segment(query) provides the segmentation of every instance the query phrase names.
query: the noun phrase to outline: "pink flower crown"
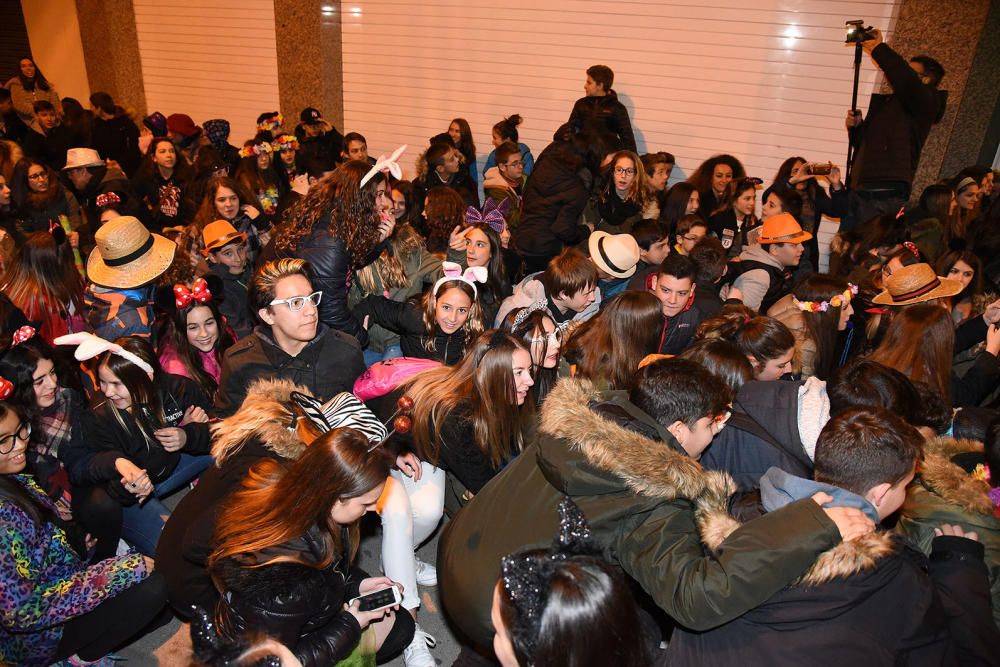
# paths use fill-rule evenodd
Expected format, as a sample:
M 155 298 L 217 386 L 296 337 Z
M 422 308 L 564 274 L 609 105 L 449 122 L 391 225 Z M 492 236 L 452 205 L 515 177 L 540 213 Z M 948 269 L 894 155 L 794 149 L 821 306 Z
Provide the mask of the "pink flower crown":
M 804 312 L 819 313 L 828 311 L 831 306 L 836 308 L 846 306 L 858 292 L 858 286 L 850 283 L 848 289 L 826 301 L 801 301 L 793 296 L 793 302 L 795 306 Z
M 300 147 L 297 138 L 292 135 L 285 134 L 279 136 L 273 141 L 272 145 L 274 152 L 298 151 Z

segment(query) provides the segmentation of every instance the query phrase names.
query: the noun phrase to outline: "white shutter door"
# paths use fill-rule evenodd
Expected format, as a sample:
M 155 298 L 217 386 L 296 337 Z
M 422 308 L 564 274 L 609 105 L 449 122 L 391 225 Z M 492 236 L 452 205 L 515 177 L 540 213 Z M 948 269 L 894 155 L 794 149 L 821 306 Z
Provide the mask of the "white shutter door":
M 673 0 L 502 0 L 407 2 L 396 0 L 355 0 L 342 3 L 345 131 L 360 131 L 369 141 L 369 154 L 387 153 L 403 142 L 413 147 L 406 160 L 412 176 L 412 159 L 432 135 L 445 131 L 452 117 L 464 117 L 471 123 L 481 166 L 491 149 L 491 126 L 513 112 L 525 117 L 520 136 L 537 157 L 581 95 L 587 66 L 606 64 L 615 71 L 614 89 L 630 111 L 640 152 L 664 150 L 675 154 L 678 166 L 671 181 L 684 180 L 708 155 L 730 151 L 743 161 L 749 173 L 770 182 L 783 158 L 799 154 L 816 161 L 844 162 L 847 140 L 843 121 L 850 104 L 854 49 L 843 44 L 845 20 L 864 18 L 888 35 L 896 2 L 842 2 L 826 0 L 758 0 L 752 3 L 725 2 L 697 3 Z M 876 70 L 866 56 L 863 65 L 859 102 L 863 110 L 876 81 Z
M 225 118 L 231 122 L 230 143 L 239 146 L 256 133 L 256 117 L 262 112 L 279 110 L 278 77 L 273 0 L 173 0 L 169 3 L 156 0 L 133 0 L 147 105 L 150 112 L 187 113 L 198 125 L 212 118 Z

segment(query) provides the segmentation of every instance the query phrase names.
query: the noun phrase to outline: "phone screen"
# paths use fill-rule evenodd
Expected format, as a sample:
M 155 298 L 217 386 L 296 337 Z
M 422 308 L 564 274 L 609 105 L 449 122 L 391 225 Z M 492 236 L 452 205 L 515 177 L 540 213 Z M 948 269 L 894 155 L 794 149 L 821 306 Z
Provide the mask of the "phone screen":
M 383 607 L 390 606 L 396 603 L 394 588 L 390 587 L 361 596 L 359 597 L 359 607 L 361 611 L 372 611 Z

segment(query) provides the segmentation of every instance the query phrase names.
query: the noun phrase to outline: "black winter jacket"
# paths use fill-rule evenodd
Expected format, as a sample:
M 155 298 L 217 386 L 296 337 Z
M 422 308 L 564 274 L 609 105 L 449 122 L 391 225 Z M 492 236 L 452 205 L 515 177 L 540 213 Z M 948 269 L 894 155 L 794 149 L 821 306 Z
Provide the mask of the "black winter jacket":
M 362 322 L 367 315 L 372 323 L 399 334 L 403 356 L 432 359 L 451 365 L 458 363 L 464 355 L 467 335 L 464 327 L 451 334 L 446 334 L 435 324 L 434 351 L 429 351 L 424 347 L 425 331 L 422 313 L 418 304 L 412 300 L 398 302 L 379 295 L 371 295 L 358 303 L 353 312 L 355 317 Z
M 872 94 L 867 117 L 862 124 L 851 130 L 858 147 L 852 172 L 851 187 L 855 189 L 866 184 L 903 183 L 909 189 L 914 177 L 922 148 L 932 126 L 940 120 L 945 108 L 944 93 L 933 86 L 923 83 L 905 60 L 884 42 L 874 48 L 871 55 L 878 64 L 892 88 L 893 94 Z
M 696 330 L 703 318 L 699 309 L 692 300 L 686 308 L 676 315 L 665 319 L 658 350 L 660 354 L 678 355 L 687 348 L 694 336 Z
M 550 258 L 559 254 L 565 246 L 575 246 L 589 237 L 590 229 L 579 222 L 590 193 L 580 175 L 564 162 L 559 155 L 552 154 L 561 148 L 555 144 L 543 150 L 524 188 L 524 210 L 518 227 L 514 233 L 513 243 L 518 252 L 526 256 Z
M 188 439 L 182 451 L 167 452 L 151 434 L 157 428 L 178 426 L 186 410 L 193 405 L 208 411 L 210 407 L 198 385 L 188 378 L 161 372 L 154 383 L 165 413 L 165 423 L 161 425 L 147 422 L 146 431 L 150 437 L 146 439 L 134 416 L 124 411 L 117 411 L 124 422 L 124 427 L 119 422 L 113 405 L 100 392 L 96 395 L 89 410 L 82 411 L 82 427 L 86 448 L 71 448 L 63 458 L 71 481 L 77 485 L 101 485 L 125 507 L 136 503 L 136 497 L 123 487 L 115 463 L 116 458 L 125 458 L 146 471 L 153 484 L 164 481 L 173 472 L 182 454 L 208 454 L 210 440 L 208 423 L 192 423 L 181 426 Z
M 358 595 L 359 584 L 368 574 L 351 566 L 342 555 L 335 555 L 332 565 L 322 569 L 293 562 L 282 562 L 256 567 L 242 567 L 232 559 L 223 559 L 213 572 L 219 582 L 222 594 L 218 609 L 221 629 L 232 636 L 259 632 L 287 645 L 305 667 L 324 667 L 335 664 L 348 656 L 360 640 L 362 631 L 356 619 L 342 607 L 345 603 Z M 320 528 L 314 527 L 304 535 L 280 546 L 255 554 L 258 563 L 282 555 L 290 555 L 308 562 L 319 562 L 324 557 Z M 343 535 L 343 544 L 347 545 L 346 530 Z
M 619 100 L 616 92 L 612 89 L 607 95 L 600 97 L 587 96 L 579 99 L 575 103 L 568 122 L 577 130 L 586 130 L 590 128 L 601 133 L 606 133 L 616 138 L 619 144 L 617 148 L 636 151 L 636 144 L 627 108 Z
M 242 275 L 233 274 L 229 272 L 228 267 L 220 263 L 210 265 L 210 272 L 221 280 L 223 289 L 223 299 L 218 308 L 241 340 L 252 333 L 255 320 L 251 313 L 248 298 L 248 284 L 252 278 L 253 267 L 248 263 Z
M 677 627 L 669 645 L 669 664 L 673 667 L 704 665 L 741 667 L 756 664 L 787 665 L 801 663 L 806 655 L 811 666 L 869 665 L 874 666 L 921 665 L 996 665 L 1000 633 L 992 622 L 986 568 L 983 562 L 983 545 L 971 540 L 948 536 L 936 538 L 930 560 L 882 532 L 840 545 L 822 555 L 801 583 L 784 590 L 742 616 L 714 630 L 696 633 Z
M 804 449 L 799 429 L 798 391 L 805 381 L 751 381 L 740 388 L 733 403 L 733 415 L 702 456 L 700 462 L 706 469 L 724 471 L 731 475 L 740 491 L 748 491 L 759 487 L 760 477 L 772 466 L 797 476 L 811 479 L 813 472 L 812 461 Z
M 317 334 L 295 357 L 290 356 L 275 343 L 269 326 L 258 325 L 250 336 L 237 342 L 224 353 L 219 389 L 216 394 L 214 410 L 221 417 L 229 416 L 241 406 L 247 394 L 247 387 L 252 381 L 263 378 L 286 379 L 305 387 L 323 402 L 342 392 L 351 392 L 355 381 L 365 369 L 361 348 L 353 337 L 320 324 Z
M 128 116 L 123 113 L 108 120 L 104 120 L 94 117 L 91 142 L 93 148 L 97 150 L 101 158 L 115 160 L 129 177 L 134 176 L 139 166 L 141 159 L 138 143 L 140 133 L 137 127 Z

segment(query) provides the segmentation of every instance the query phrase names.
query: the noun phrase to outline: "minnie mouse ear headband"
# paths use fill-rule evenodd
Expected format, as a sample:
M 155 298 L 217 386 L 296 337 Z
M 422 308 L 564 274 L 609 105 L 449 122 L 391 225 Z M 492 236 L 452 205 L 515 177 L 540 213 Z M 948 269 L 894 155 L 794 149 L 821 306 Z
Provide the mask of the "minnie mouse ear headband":
M 597 555 L 599 551 L 593 541 L 590 529 L 579 507 L 567 496 L 559 504 L 559 533 L 548 551 L 533 550 L 505 556 L 501 561 L 501 582 L 517 613 L 513 631 L 526 643 L 529 654 L 533 653 L 539 636 L 541 619 L 549 598 L 551 578 L 557 567 L 572 556 Z
M 113 354 L 125 359 L 151 375 L 155 372 L 149 364 L 133 353 L 126 350 L 120 346 L 90 333 L 82 332 L 60 336 L 53 341 L 57 345 L 77 345 L 74 356 L 79 361 L 86 361 L 109 351 Z
M 396 180 L 402 180 L 402 169 L 399 164 L 398 161 L 408 146 L 404 144 L 395 150 L 388 158 L 383 154 L 379 156 L 376 162 L 360 181 L 359 188 L 363 188 L 375 175 L 381 172 L 389 172 Z
M 188 283 L 177 283 L 172 286 L 165 285 L 157 288 L 154 294 L 154 305 L 161 311 L 168 313 L 186 308 L 191 305 L 207 305 L 213 301 L 220 302 L 223 294 L 223 287 L 221 279 L 211 273 Z
M 476 224 L 486 224 L 500 235 L 506 227 L 506 217 L 509 212 L 510 200 L 505 198 L 499 203 L 492 198 L 488 198 L 481 211 L 472 206 L 468 207 L 466 212 L 465 219 L 466 225 L 470 226 Z
M 33 327 L 25 325 L 17 329 L 13 335 L 11 347 L 21 344 L 33 337 L 37 331 Z M 0 400 L 5 400 L 11 396 L 14 390 L 14 384 L 0 376 Z
M 469 267 L 463 271 L 461 265 L 451 262 L 445 261 L 441 263 L 444 275 L 436 281 L 433 287 L 432 294 L 436 296 L 440 286 L 445 282 L 456 280 L 469 284 L 472 288 L 474 294 L 474 298 L 478 298 L 478 291 L 475 282 L 486 283 L 488 278 L 488 273 L 486 267 Z

